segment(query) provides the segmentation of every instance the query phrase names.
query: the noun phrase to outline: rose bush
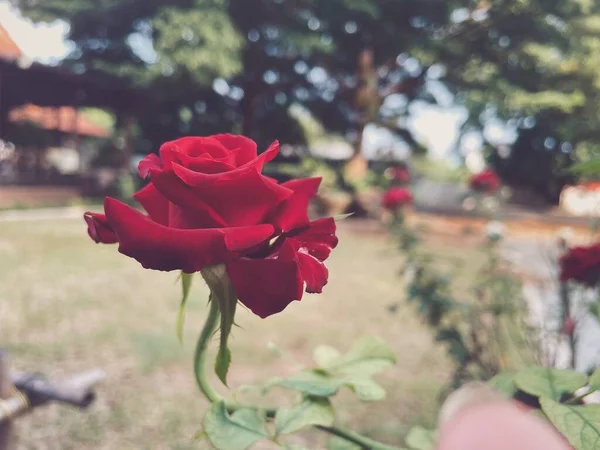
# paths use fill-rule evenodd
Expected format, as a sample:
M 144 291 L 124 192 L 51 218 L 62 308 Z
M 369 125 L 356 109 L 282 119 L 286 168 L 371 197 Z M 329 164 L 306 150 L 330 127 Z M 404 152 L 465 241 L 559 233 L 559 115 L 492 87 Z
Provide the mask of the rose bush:
M 389 210 L 394 211 L 407 205 L 412 204 L 412 200 L 413 201 L 411 192 L 407 188 L 399 187 L 391 187 L 384 193 L 382 202 L 384 207 Z
M 590 287 L 594 287 L 600 280 L 600 243 L 588 246 L 575 247 L 571 249 L 560 258 L 560 280 L 563 282 L 572 281 L 577 282 Z
M 224 264 L 238 299 L 256 314 L 263 318 L 281 311 L 292 301 L 301 299 L 304 292 L 319 293 L 327 282 L 328 272 L 324 262 L 337 244 L 335 221 L 331 218 L 310 221 L 308 217 L 309 202 L 316 195 L 321 178 L 297 179 L 282 184 L 261 174 L 263 166 L 278 154 L 280 145 L 276 141 L 264 152 L 258 156 L 256 143 L 246 137 L 223 134 L 207 137 L 187 137 L 162 144 L 158 155 L 150 154 L 139 165 L 139 174 L 150 182 L 134 196 L 145 210 L 145 214 L 113 198 L 106 198 L 104 205 L 105 214 L 85 212 L 89 236 L 98 243 L 119 243 L 119 252 L 137 260 L 145 268 L 165 271 L 180 270 L 186 273 L 194 273 L 210 266 Z
M 501 182 L 495 171 L 488 169 L 472 176 L 469 181 L 469 185 L 472 190 L 488 193 L 492 193 L 498 190 L 501 186 Z

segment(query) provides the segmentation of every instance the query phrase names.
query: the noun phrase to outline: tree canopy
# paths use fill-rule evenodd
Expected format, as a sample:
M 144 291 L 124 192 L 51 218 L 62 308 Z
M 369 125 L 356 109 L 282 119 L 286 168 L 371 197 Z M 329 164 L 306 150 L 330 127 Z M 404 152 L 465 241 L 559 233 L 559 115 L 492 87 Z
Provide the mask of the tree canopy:
M 509 153 L 489 138 L 490 161 L 509 182 L 524 183 L 535 166 L 539 180 L 535 186 L 552 194 L 569 178 L 560 172 L 574 162 L 599 158 L 600 75 L 596 69 L 600 60 L 600 5 L 592 0 L 403 0 L 174 0 L 167 3 L 156 0 L 12 0 L 26 16 L 43 21 L 62 19 L 70 23 L 69 37 L 75 48 L 64 64 L 76 71 L 103 73 L 126 78 L 134 86 L 146 89 L 151 105 L 137 116 L 146 152 L 155 149 L 160 142 L 187 133 L 203 134 L 220 131 L 244 132 L 264 146 L 277 137 L 294 145 L 305 143 L 304 133 L 289 107 L 300 103 L 330 132 L 340 134 L 360 148 L 362 132 L 367 123 L 390 129 L 414 150 L 421 149 L 406 125 L 412 101 L 438 102 L 440 91 L 450 92 L 469 112 L 463 131 L 482 130 L 493 120 L 516 132 L 517 141 L 509 144 Z

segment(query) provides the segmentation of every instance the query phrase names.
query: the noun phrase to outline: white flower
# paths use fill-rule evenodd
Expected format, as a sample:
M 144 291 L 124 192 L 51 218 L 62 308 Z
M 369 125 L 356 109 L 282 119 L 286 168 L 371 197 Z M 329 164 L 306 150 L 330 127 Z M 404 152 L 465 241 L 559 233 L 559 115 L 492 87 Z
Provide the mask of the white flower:
M 489 239 L 499 239 L 503 237 L 506 231 L 506 227 L 505 224 L 499 221 L 489 221 L 486 226 L 486 233 Z

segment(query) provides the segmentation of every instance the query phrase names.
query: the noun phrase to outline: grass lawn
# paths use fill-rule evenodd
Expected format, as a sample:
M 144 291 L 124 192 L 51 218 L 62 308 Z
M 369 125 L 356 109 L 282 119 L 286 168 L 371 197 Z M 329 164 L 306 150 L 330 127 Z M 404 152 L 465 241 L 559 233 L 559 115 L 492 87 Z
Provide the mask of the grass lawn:
M 106 370 L 107 380 L 99 387 L 98 401 L 85 413 L 66 407 L 50 406 L 18 421 L 19 449 L 170 449 L 209 448 L 206 443 L 191 441 L 201 426 L 201 416 L 208 404 L 196 390 L 191 365 L 193 346 L 206 312 L 207 290 L 198 276 L 189 304 L 183 348 L 176 339 L 175 323 L 180 291 L 176 273 L 145 271 L 137 262 L 119 254 L 115 246 L 96 245 L 87 237 L 83 221 L 63 220 L 0 224 L 0 345 L 10 350 L 14 369 L 41 371 L 54 378 L 97 367 Z M 299 366 L 310 364 L 313 347 L 325 343 L 345 350 L 361 335 L 377 335 L 388 341 L 398 356 L 398 364 L 378 377 L 388 393 L 386 400 L 376 404 L 360 403 L 346 393 L 337 401 L 343 405 L 336 420 L 377 439 L 400 445 L 408 429 L 415 423 L 434 424 L 438 391 L 448 378 L 449 368 L 443 349 L 436 347 L 428 331 L 419 322 L 411 306 L 402 303 L 403 287 L 397 274 L 402 260 L 386 236 L 354 232 L 342 223 L 339 246 L 329 260 L 330 280 L 323 295 L 306 295 L 302 302 L 294 302 L 282 314 L 263 320 L 240 308 L 232 341 L 233 362 L 229 382 L 233 388 L 296 371 Z M 306 432 L 297 439 L 310 449 L 324 448 L 326 441 L 320 432 Z M 464 249 L 456 242 L 444 251 L 464 255 Z M 388 313 L 387 305 L 401 301 L 395 314 Z M 276 344 L 284 353 L 278 354 L 270 343 Z

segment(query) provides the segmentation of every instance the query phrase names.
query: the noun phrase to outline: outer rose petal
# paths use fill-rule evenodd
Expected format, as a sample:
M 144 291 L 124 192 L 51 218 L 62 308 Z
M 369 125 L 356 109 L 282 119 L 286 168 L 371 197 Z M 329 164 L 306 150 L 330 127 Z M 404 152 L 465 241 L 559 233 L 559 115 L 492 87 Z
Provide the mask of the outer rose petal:
M 264 178 L 255 167 L 251 167 L 243 172 L 239 172 L 233 176 L 228 176 L 234 173 L 230 171 L 217 179 L 209 178 L 203 178 L 204 174 L 198 174 L 178 165 L 173 165 L 175 174 L 185 183 L 189 186 L 196 199 L 204 202 L 223 219 L 227 226 L 241 226 L 252 225 L 263 222 L 265 218 L 275 210 L 281 203 L 292 195 L 293 191 Z
M 277 254 L 272 257 L 264 259 L 257 259 L 243 258 L 227 263 L 227 271 L 238 299 L 254 313 L 263 318 L 282 311 L 290 303 L 295 300 L 301 300 L 303 292 L 303 282 L 295 251 L 292 244 L 288 242 L 282 245 Z
M 306 292 L 311 293 L 321 293 L 323 286 L 327 285 L 328 277 L 328 270 L 324 263 L 306 253 L 298 251 L 297 256 L 302 277 L 306 283 Z
M 93 213 L 91 212 L 84 213 L 84 218 L 88 226 L 88 235 L 97 243 L 113 244 L 117 242 L 117 237 L 104 214 Z
M 138 165 L 138 171 L 141 178 L 145 179 L 148 177 L 150 169 L 162 169 L 162 163 L 158 155 L 153 153 L 146 156 Z
M 142 205 L 149 215 L 151 219 L 160 224 L 167 226 L 169 225 L 169 202 L 155 187 L 151 182 L 135 194 L 134 193 L 134 198 Z
M 121 202 L 108 197 L 105 201 L 106 216 L 119 241 L 119 252 L 135 259 L 146 268 L 165 271 L 181 270 L 187 273 L 196 272 L 207 266 L 227 262 L 239 257 L 243 252 L 258 245 L 271 237 L 274 231 L 272 225 L 261 225 L 246 227 L 218 229 L 179 230 L 160 225 L 138 211 Z
M 284 232 L 294 229 L 306 227 L 310 222 L 308 215 L 308 207 L 311 200 L 315 197 L 321 182 L 321 178 L 307 178 L 289 181 L 281 185 L 292 190 L 293 192 L 292 196 L 285 201 L 278 209 L 273 218 L 270 222 L 277 228 Z
M 332 249 L 336 247 L 338 243 L 338 239 L 335 234 L 336 230 L 335 220 L 331 217 L 316 220 L 310 223 L 310 227 L 303 231 L 291 237 L 301 243 L 302 248 L 309 254 L 323 262 L 328 257 Z

